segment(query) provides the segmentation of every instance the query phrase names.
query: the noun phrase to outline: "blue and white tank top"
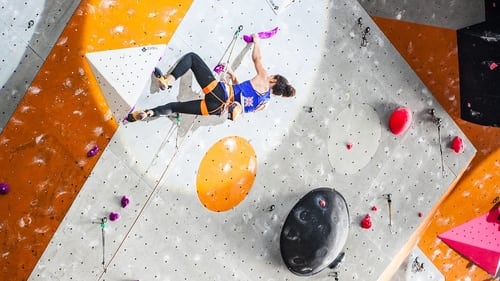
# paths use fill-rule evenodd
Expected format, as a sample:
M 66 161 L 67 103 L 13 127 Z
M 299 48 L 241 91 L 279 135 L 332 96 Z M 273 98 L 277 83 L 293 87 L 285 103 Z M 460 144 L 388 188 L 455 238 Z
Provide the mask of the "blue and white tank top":
M 249 80 L 248 80 L 238 84 L 233 85 L 235 101 L 239 102 L 243 107 L 245 113 L 252 112 L 256 110 L 260 106 L 269 102 L 271 96 L 269 90 L 262 94 L 260 94 L 254 89 Z

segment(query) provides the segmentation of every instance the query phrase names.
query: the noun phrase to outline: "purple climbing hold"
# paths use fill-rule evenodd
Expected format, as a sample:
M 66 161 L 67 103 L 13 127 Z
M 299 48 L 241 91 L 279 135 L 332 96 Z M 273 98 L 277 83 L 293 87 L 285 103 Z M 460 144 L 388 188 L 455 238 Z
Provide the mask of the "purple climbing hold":
M 121 199 L 121 206 L 124 208 L 128 206 L 130 202 L 130 201 L 129 197 L 128 197 L 124 195 Z
M 243 38 L 244 41 L 248 43 L 252 43 L 253 41 L 253 37 L 250 35 L 244 35 Z
M 220 63 L 221 64 L 216 65 L 214 69 L 214 72 L 218 74 L 222 73 L 225 69 L 225 65 Z
M 10 191 L 10 187 L 7 183 L 3 182 L 1 182 L 0 185 L 0 194 L 4 195 L 8 193 Z
M 120 219 L 120 214 L 116 212 L 111 212 L 109 215 L 110 222 L 111 221 L 116 221 Z
M 97 155 L 98 151 L 99 153 L 99 147 L 96 145 L 90 149 L 87 153 L 87 157 L 89 157 L 89 158 L 94 156 Z
M 275 35 L 279 29 L 280 28 L 276 27 L 273 29 L 268 31 L 258 32 L 257 35 L 260 39 L 267 39 Z M 248 43 L 252 43 L 253 41 L 253 37 L 250 35 L 244 35 L 243 38 L 244 41 Z

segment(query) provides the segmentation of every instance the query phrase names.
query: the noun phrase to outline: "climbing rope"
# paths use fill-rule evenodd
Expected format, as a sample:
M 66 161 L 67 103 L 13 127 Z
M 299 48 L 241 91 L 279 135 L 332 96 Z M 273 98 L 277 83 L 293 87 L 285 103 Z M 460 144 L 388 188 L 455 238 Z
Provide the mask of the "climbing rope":
M 157 151 L 155 159 L 153 159 L 150 166 L 151 166 L 158 157 L 160 151 L 162 150 L 173 134 L 175 128 L 177 129 L 176 144 L 176 148 L 174 153 L 172 157 L 160 176 L 149 195 L 144 204 L 138 213 L 124 237 L 129 237 L 132 230 L 138 221 L 141 216 L 144 212 L 145 208 L 149 205 L 150 201 L 154 194 L 158 192 L 160 185 L 164 178 L 169 168 L 179 153 L 179 149 L 180 145 L 185 141 L 185 137 L 180 140 L 179 131 L 181 119 L 179 114 L 175 118 L 176 123 L 172 124 L 172 125 Z M 104 247 L 105 243 L 104 236 L 104 225 L 108 218 L 105 217 L 101 219 L 102 238 L 103 244 L 103 271 L 97 280 L 101 280 L 103 276 L 107 271 L 107 267 L 109 266 L 116 256 L 119 251 L 122 247 L 125 241 L 125 239 L 122 240 L 115 251 L 110 259 L 106 265 L 105 258 L 105 251 Z M 197 115 L 189 126 L 188 132 L 191 130 L 198 116 Z M 148 173 L 146 171 L 143 175 Z M 142 182 L 142 176 L 140 180 Z

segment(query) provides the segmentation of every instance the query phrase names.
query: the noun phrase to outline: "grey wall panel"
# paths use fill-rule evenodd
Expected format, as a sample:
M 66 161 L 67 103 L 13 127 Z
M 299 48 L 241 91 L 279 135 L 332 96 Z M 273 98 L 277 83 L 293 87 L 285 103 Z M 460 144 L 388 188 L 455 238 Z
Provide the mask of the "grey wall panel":
M 37 73 L 41 65 L 54 45 L 80 1 L 75 0 L 69 1 L 59 0 L 55 1 L 0 1 L 0 41 L 3 45 L 0 49 L 0 123 L 0 133 L 8 121 Z
M 359 0 L 359 2 L 371 16 L 377 16 L 428 25 L 438 26 L 450 29 L 457 29 L 484 21 L 485 19 L 484 0 L 438 0 L 432 1 L 406 0 L 402 1 L 398 0 Z

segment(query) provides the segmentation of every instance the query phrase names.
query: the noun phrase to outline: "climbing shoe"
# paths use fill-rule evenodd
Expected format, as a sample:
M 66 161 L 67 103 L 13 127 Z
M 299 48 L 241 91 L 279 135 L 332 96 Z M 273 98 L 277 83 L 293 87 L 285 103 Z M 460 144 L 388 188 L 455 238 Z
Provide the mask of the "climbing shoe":
M 143 111 L 135 111 L 131 113 L 129 113 L 126 119 L 129 122 L 133 122 L 143 120 L 149 117 L 153 117 L 154 116 L 154 112 L 151 110 L 145 110 Z
M 155 66 L 154 73 L 153 71 L 154 76 L 158 82 L 159 88 L 162 90 L 171 89 L 172 87 L 172 85 L 170 85 L 167 79 L 166 79 L 168 75 L 164 75 L 160 69 L 156 67 Z

